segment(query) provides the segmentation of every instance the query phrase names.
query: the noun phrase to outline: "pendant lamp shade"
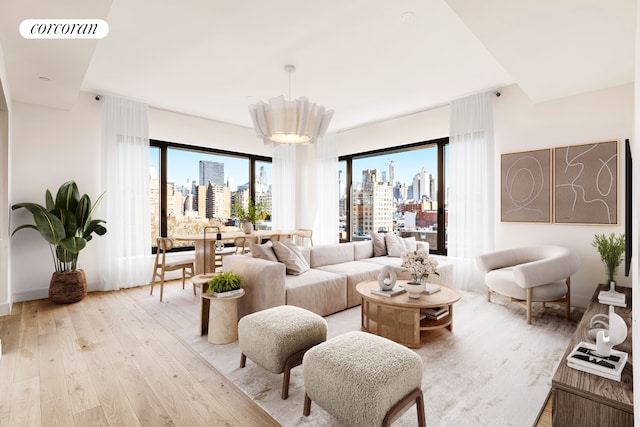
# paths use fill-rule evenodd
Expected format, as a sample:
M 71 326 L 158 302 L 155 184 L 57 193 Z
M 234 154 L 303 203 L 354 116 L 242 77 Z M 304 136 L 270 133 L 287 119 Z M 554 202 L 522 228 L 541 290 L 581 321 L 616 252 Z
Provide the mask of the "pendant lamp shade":
M 262 139 L 267 145 L 278 144 L 296 144 L 313 143 L 319 137 L 324 136 L 334 112 L 323 107 L 310 102 L 307 98 L 301 97 L 294 100 L 288 100 L 282 95 L 268 100 L 268 104 L 261 102 L 248 106 L 257 136 Z M 292 65 L 284 68 L 290 73 L 295 69 Z

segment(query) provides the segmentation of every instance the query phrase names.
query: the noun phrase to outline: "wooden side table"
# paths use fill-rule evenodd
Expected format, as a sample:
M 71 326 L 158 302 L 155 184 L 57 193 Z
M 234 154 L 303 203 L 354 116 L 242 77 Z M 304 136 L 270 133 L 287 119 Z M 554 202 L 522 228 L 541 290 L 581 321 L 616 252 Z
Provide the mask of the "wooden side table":
M 219 298 L 206 294 L 208 290 L 208 282 L 216 273 L 197 275 L 191 278 L 192 283 L 201 288 L 200 320 L 199 327 L 199 335 L 202 336 L 208 333 L 208 341 L 217 344 L 225 344 L 237 340 L 237 327 L 238 319 L 237 300 L 246 294 L 243 289 L 242 292 L 231 297 Z M 213 325 L 210 331 L 209 324 Z
M 212 295 L 204 294 L 201 295 L 201 325 L 203 325 L 201 329 L 201 336 L 204 332 L 202 331 L 206 328 L 208 335 L 208 342 L 215 344 L 227 344 L 238 340 L 238 317 L 237 300 L 246 294 L 243 289 L 242 292 L 232 296 L 219 298 Z M 208 305 L 208 312 L 204 309 Z M 206 327 L 204 325 L 206 318 Z

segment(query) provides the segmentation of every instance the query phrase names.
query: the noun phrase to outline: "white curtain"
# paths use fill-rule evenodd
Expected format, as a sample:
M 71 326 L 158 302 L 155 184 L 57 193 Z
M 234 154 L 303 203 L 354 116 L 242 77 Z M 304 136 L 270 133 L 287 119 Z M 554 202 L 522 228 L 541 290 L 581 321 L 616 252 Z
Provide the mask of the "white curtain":
M 316 157 L 317 161 L 316 176 L 317 219 L 314 225 L 314 244 L 325 244 L 338 243 L 339 204 L 338 161 L 336 138 L 336 133 L 327 134 L 316 143 Z
M 314 244 L 338 243 L 338 160 L 335 134 L 325 134 L 324 138 L 319 138 L 314 144 L 302 145 L 291 145 L 283 144 L 275 146 L 273 157 L 273 229 L 312 229 Z
M 102 204 L 108 232 L 101 240 L 103 247 L 102 277 L 104 290 L 112 290 L 141 285 L 149 282 L 152 268 L 150 211 L 149 184 L 149 164 L 148 109 L 146 104 L 111 96 L 105 96 L 102 100 L 103 104 L 102 125 L 102 180 L 106 193 Z
M 278 230 L 295 229 L 296 225 L 295 219 L 296 207 L 296 194 L 298 186 L 296 179 L 296 147 L 292 145 L 281 144 L 274 147 L 272 172 L 273 178 L 273 193 L 272 197 L 273 229 Z
M 451 103 L 449 178 L 448 209 L 449 213 L 448 234 L 448 257 L 454 262 L 456 286 L 465 289 L 482 291 L 486 289 L 483 280 L 483 276 L 475 267 L 475 256 L 494 249 L 494 233 L 495 209 L 493 120 L 492 99 L 493 94 L 489 91 L 456 100 Z

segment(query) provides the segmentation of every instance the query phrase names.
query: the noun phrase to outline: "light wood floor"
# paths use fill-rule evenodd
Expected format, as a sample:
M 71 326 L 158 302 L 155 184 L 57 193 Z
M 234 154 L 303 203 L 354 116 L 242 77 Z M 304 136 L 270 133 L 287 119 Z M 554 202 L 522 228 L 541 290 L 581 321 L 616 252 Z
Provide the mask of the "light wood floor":
M 196 332 L 199 319 L 199 297 L 194 297 L 191 287 L 183 290 L 178 282 L 165 285 L 164 301 L 160 304 L 157 289 L 151 297 L 148 286 L 113 292 L 94 292 L 78 303 L 58 306 L 45 299 L 14 304 L 11 316 L 0 317 L 0 337 L 2 348 L 0 363 L 0 426 L 138 426 L 278 426 L 273 419 L 175 336 L 174 331 L 190 326 Z M 549 403 L 536 426 L 551 426 L 551 413 Z
M 14 304 L 11 316 L 0 317 L 0 336 L 3 354 L 0 360 L 0 426 L 138 426 L 278 426 L 274 420 L 208 364 L 179 341 L 172 331 L 192 326 L 195 333 L 199 319 L 199 301 L 190 288 L 182 290 L 180 284 L 165 285 L 164 302 L 160 304 L 156 289 L 151 297 L 148 286 L 121 291 L 91 293 L 79 303 L 57 306 L 46 299 Z

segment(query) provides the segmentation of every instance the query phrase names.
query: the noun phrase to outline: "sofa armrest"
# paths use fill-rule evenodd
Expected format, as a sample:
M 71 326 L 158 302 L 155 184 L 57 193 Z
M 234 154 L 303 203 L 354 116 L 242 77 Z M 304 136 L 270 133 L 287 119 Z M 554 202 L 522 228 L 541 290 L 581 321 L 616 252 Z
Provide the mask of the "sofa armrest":
M 239 318 L 254 312 L 277 306 L 285 305 L 286 301 L 286 293 L 285 282 L 286 268 L 284 264 L 276 262 L 255 258 L 249 255 L 232 255 L 223 257 L 223 270 L 228 271 L 232 271 L 240 275 L 243 280 L 244 297 L 240 298 L 238 302 L 238 308 Z

